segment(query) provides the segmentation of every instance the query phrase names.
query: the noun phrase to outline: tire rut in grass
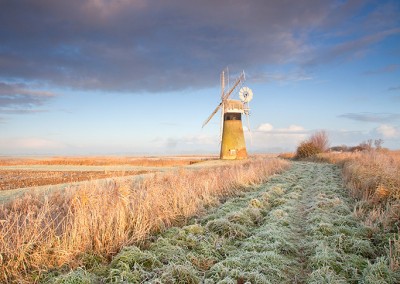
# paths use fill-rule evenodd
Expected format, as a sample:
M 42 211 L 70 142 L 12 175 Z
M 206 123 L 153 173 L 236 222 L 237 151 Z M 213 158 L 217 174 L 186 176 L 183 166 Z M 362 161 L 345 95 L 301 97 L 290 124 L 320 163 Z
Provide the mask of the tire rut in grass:
M 367 238 L 369 231 L 351 216 L 351 201 L 342 185 L 339 169 L 334 165 L 296 162 L 283 174 L 274 176 L 265 184 L 252 189 L 238 197 L 227 200 L 223 205 L 210 211 L 208 215 L 198 219 L 193 219 L 190 225 L 180 228 L 176 227 L 169 229 L 141 248 L 134 246 L 124 248 L 108 266 L 92 265 L 90 270 L 78 270 L 65 275 L 50 279 L 50 283 L 70 283 L 74 281 L 106 283 L 346 283 L 396 283 L 396 277 L 387 270 L 386 259 L 376 259 L 377 253 Z

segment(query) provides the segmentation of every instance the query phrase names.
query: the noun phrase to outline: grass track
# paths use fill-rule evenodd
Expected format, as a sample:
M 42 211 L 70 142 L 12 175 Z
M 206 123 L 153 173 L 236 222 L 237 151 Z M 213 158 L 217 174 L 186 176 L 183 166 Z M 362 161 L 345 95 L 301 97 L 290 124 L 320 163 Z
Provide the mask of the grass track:
M 49 274 L 43 281 L 51 283 L 398 283 L 400 276 L 388 269 L 388 260 L 380 256 L 384 253 L 376 249 L 371 241 L 371 231 L 352 216 L 353 202 L 343 187 L 339 168 L 333 165 L 302 162 L 294 162 L 290 170 L 272 178 L 264 185 L 251 189 L 239 197 L 227 200 L 223 205 L 210 211 L 208 215 L 192 220 L 191 224 L 182 228 L 174 227 L 139 247 L 133 246 L 124 248 L 109 265 L 101 265 L 95 259 L 88 257 L 86 269 L 81 269 L 59 276 Z

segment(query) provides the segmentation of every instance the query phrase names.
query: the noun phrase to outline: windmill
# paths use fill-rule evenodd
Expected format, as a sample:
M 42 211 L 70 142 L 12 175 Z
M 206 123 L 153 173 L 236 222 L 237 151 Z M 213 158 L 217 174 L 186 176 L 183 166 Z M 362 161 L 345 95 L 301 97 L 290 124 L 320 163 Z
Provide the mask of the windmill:
M 221 72 L 221 101 L 219 104 L 211 114 L 204 122 L 202 127 L 204 127 L 221 108 L 221 127 L 220 142 L 221 146 L 220 155 L 221 159 L 247 159 L 247 153 L 242 123 L 242 114 L 246 114 L 248 125 L 249 132 L 250 131 L 249 118 L 249 103 L 253 97 L 253 94 L 250 88 L 246 87 L 242 87 L 239 92 L 239 96 L 240 100 L 229 99 L 233 92 L 242 86 L 245 80 L 245 75 L 244 70 L 234 82 L 233 86 L 226 91 L 226 84 L 229 79 L 228 69 L 226 69 Z

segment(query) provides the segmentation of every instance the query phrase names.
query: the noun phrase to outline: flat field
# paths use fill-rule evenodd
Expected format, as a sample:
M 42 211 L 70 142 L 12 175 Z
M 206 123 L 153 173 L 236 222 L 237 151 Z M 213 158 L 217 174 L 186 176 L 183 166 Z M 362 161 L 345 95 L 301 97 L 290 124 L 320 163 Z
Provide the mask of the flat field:
M 181 157 L 171 157 L 159 158 L 153 157 L 141 158 L 133 157 L 129 158 L 109 157 L 65 157 L 43 158 L 10 158 L 4 157 L 0 158 L 0 191 L 48 185 L 53 185 L 70 183 L 108 178 L 141 175 L 141 174 L 167 170 L 176 167 L 189 165 L 213 158 L 202 156 L 183 156 Z
M 6 190 L 38 186 L 62 184 L 90 180 L 94 180 L 113 177 L 121 177 L 148 173 L 150 172 L 145 170 L 133 171 L 60 171 L 43 171 L 21 170 L 0 170 L 0 190 Z

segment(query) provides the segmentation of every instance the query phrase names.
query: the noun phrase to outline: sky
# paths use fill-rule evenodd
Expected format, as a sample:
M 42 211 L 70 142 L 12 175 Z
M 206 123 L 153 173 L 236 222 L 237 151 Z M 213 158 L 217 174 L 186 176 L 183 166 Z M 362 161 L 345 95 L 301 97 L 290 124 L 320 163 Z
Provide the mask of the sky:
M 220 115 L 216 115 L 203 129 L 202 124 L 220 102 L 220 72 L 228 66 L 232 83 L 243 69 L 246 75 L 245 85 L 253 90 L 254 96 L 250 104 L 250 131 L 244 123 L 247 148 L 250 153 L 295 151 L 297 145 L 316 131 L 326 130 L 331 146 L 344 145 L 354 146 L 369 139 L 382 139 L 384 148 L 400 149 L 400 1 L 343 1 L 303 0 L 293 1 L 249 0 L 194 1 L 182 0 L 0 0 L 0 155 L 140 155 L 219 154 Z M 231 98 L 238 97 L 235 91 Z

